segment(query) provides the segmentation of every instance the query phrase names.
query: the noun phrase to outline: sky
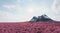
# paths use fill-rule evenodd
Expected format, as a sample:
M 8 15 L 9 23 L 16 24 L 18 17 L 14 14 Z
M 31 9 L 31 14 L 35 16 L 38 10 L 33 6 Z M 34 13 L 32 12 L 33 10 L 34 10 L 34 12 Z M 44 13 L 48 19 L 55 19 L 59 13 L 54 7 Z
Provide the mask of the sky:
M 39 16 L 43 14 L 45 14 L 49 17 L 54 20 L 60 21 L 60 15 L 59 17 L 60 13 L 59 14 L 60 10 L 60 3 L 59 5 L 60 0 L 0 0 L 0 22 L 15 22 L 28 21 L 34 16 Z

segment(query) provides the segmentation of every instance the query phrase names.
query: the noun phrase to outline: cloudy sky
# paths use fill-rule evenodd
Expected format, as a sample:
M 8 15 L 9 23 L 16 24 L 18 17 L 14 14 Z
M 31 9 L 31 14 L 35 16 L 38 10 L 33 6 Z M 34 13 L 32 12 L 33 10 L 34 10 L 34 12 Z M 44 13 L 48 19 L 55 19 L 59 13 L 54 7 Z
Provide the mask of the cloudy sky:
M 0 0 L 0 22 L 17 22 L 24 21 L 28 21 L 34 16 L 39 16 L 43 14 L 46 14 L 47 15 L 54 20 L 58 20 L 56 21 L 60 20 L 60 12 L 59 14 L 60 10 L 60 3 L 59 5 L 60 0 Z

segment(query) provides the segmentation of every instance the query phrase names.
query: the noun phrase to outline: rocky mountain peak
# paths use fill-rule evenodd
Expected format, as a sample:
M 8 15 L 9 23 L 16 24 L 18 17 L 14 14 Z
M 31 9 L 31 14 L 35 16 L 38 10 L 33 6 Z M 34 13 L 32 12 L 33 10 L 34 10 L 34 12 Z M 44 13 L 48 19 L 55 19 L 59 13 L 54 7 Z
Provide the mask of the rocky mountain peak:
M 45 14 L 37 17 L 35 16 L 29 21 L 34 22 L 45 21 L 54 21 L 46 15 Z

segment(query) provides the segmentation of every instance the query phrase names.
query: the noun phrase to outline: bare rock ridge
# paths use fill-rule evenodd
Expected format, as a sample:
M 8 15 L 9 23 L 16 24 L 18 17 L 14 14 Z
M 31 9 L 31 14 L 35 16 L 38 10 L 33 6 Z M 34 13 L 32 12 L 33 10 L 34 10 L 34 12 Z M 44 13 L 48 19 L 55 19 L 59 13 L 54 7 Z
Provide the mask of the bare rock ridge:
M 34 22 L 45 21 L 55 21 L 53 20 L 46 15 L 45 14 L 37 17 L 35 15 L 30 21 L 30 22 Z

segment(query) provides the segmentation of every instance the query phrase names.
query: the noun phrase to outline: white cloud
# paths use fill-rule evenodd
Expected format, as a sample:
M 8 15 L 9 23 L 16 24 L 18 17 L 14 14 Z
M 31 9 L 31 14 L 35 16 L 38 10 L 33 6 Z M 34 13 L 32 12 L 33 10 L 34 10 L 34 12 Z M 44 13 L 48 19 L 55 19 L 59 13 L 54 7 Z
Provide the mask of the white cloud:
M 49 9 L 46 7 L 41 6 L 41 7 L 37 5 L 38 6 L 30 5 L 25 8 L 25 9 L 29 15 L 34 16 L 36 16 L 41 15 L 46 13 Z
M 28 13 L 34 13 L 35 11 L 33 7 L 31 6 L 29 6 L 25 8 Z
M 9 8 L 7 9 L 16 8 L 16 5 L 4 5 L 1 7 Z
M 20 0 L 17 0 L 17 2 L 20 2 Z
M 0 11 L 0 21 L 14 21 L 15 20 L 16 22 L 17 17 L 12 14 L 13 13 L 7 12 Z
M 29 0 L 31 2 L 34 0 Z
M 28 20 L 24 17 L 20 15 L 14 14 L 13 13 L 0 11 L 0 22 L 16 22 L 25 21 Z
M 14 9 L 16 10 L 16 14 L 11 13 L 8 11 L 9 12 L 4 11 L 6 12 L 2 11 L 0 13 L 0 21 L 10 21 L 8 22 L 13 21 L 26 21 L 30 20 L 33 16 L 38 16 L 39 14 L 39 16 L 46 13 L 46 11 L 47 13 L 49 9 L 46 7 L 41 6 L 31 3 L 30 5 L 30 3 L 25 7 L 26 6 L 22 7 L 21 6 L 19 3 L 24 1 L 22 0 L 17 0 L 17 4 L 15 5 L 3 5 L 3 7 L 4 7 L 10 10 L 10 11 Z M 33 0 L 29 0 L 27 1 L 31 1 Z M 15 11 L 14 10 L 14 12 L 15 12 Z
M 52 9 L 56 14 L 56 11 L 60 11 L 60 0 L 54 0 L 52 7 Z
M 17 0 L 17 2 L 20 2 L 25 0 Z M 26 0 L 24 1 L 28 1 L 32 2 L 32 0 Z
M 52 14 L 55 18 L 54 19 L 58 21 L 60 21 L 60 0 L 54 0 L 52 7 L 52 11 L 50 12 L 54 12 Z

